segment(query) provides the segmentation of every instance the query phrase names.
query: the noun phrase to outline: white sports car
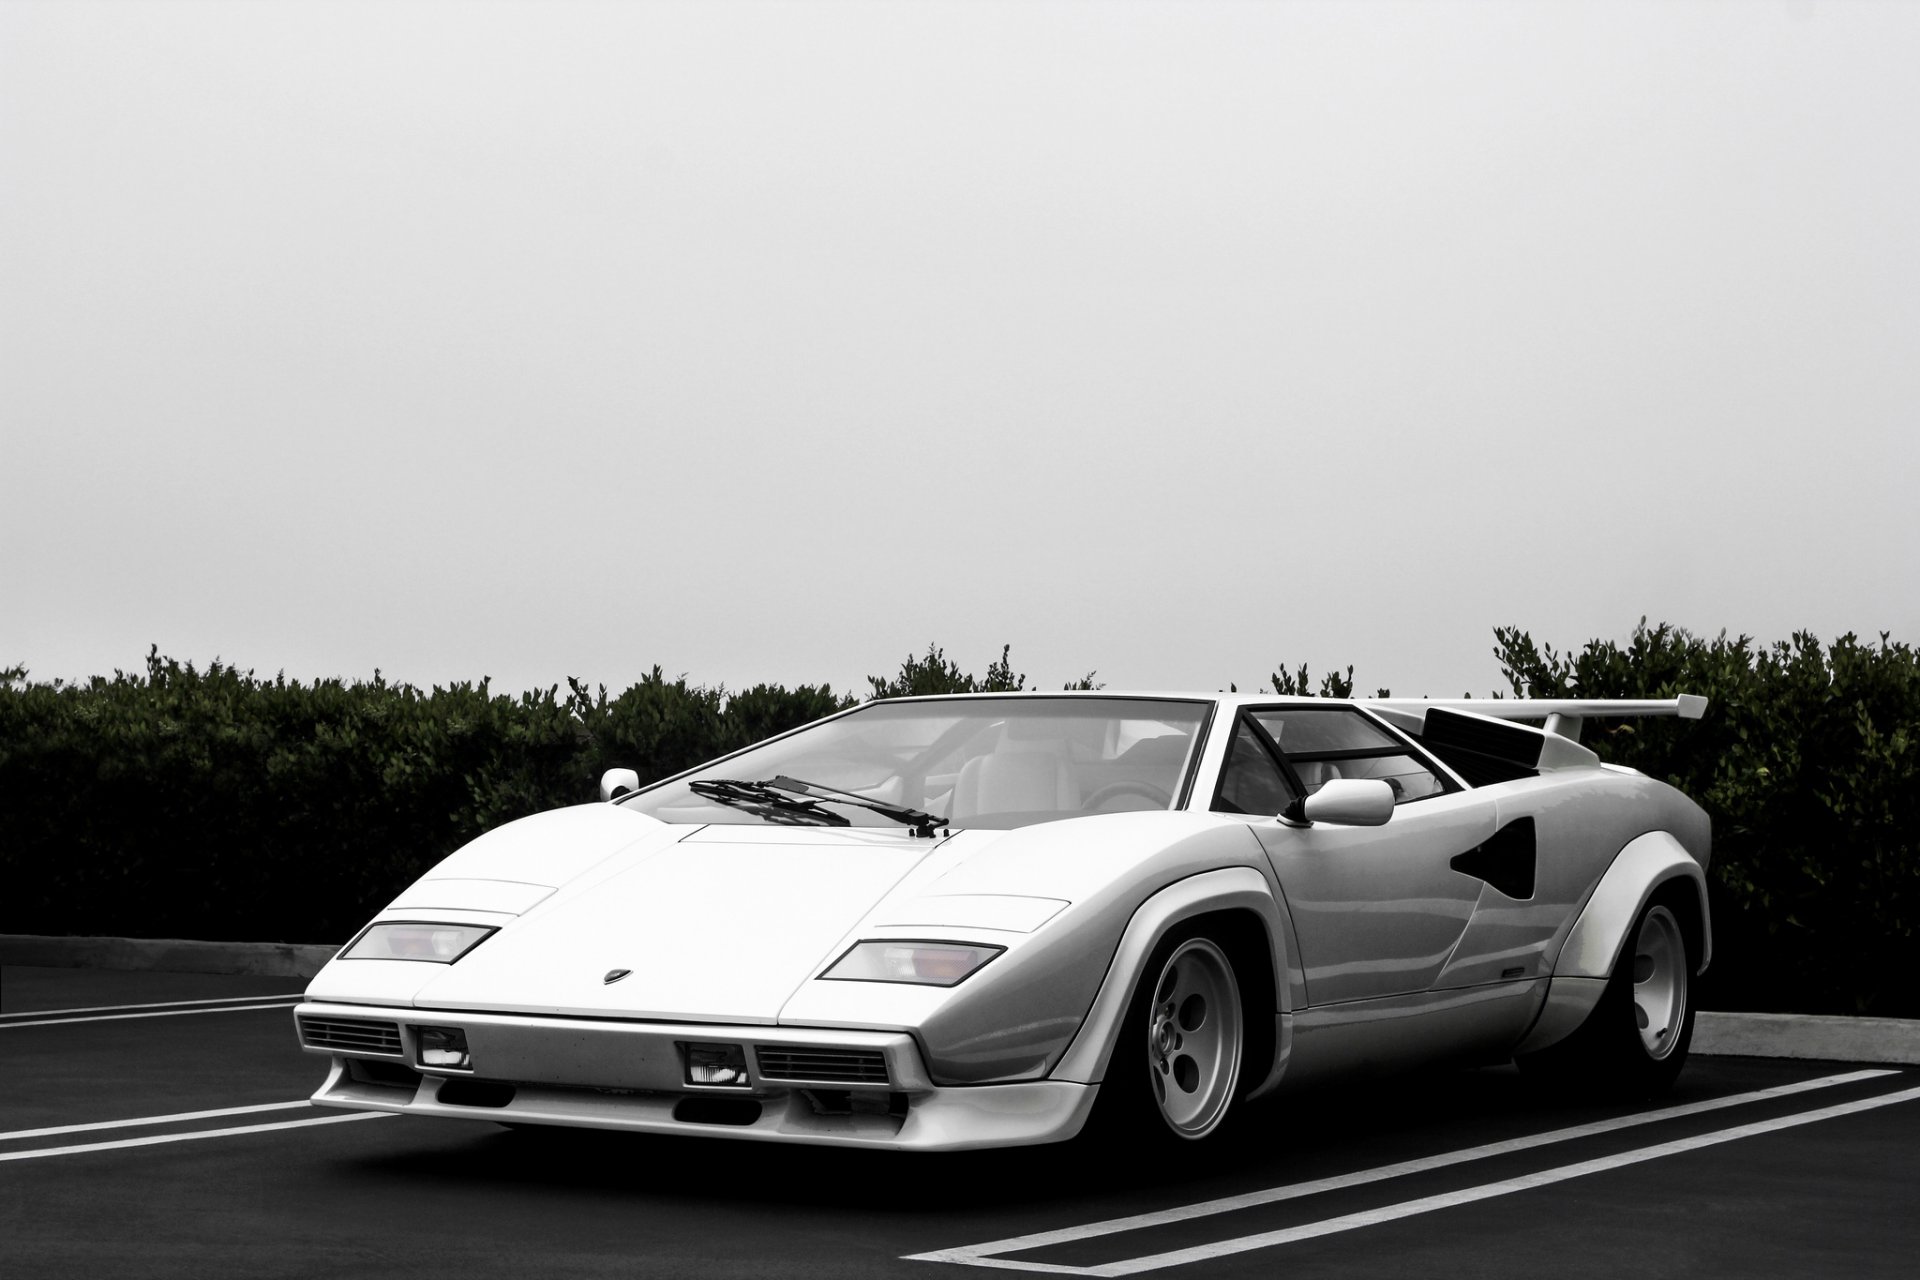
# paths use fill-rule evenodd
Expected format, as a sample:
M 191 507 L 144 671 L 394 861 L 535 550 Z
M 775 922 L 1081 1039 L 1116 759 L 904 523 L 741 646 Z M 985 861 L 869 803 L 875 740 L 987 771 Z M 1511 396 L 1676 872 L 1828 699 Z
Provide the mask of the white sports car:
M 302 1046 L 332 1060 L 316 1104 L 417 1115 L 939 1151 L 1070 1139 L 1089 1124 L 1168 1142 L 1209 1138 L 1267 1092 L 1439 1060 L 1506 1061 L 1612 1088 L 1658 1091 L 1680 1070 L 1692 1032 L 1691 980 L 1709 961 L 1708 817 L 1671 786 L 1601 761 L 1577 741 L 1584 716 L 1702 715 L 1703 698 L 1659 702 L 1379 701 L 1096 692 L 911 698 L 867 703 L 646 788 L 624 769 L 602 780 L 604 800 L 515 820 L 458 850 L 388 905 L 315 977 L 295 1015 Z

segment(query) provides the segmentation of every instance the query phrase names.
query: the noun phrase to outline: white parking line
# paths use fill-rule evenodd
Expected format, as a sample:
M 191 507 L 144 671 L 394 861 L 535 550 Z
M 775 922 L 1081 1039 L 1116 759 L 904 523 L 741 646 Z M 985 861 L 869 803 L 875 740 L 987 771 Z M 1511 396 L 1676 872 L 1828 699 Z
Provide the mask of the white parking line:
M 1104 1277 L 1125 1276 L 1350 1230 L 1549 1185 L 1650 1160 L 1681 1154 L 1718 1144 L 1920 1099 L 1920 1087 L 1766 1120 L 1491 1183 L 1288 1228 L 1084 1269 L 1081 1274 Z
M 222 1137 L 357 1121 L 393 1118 L 392 1113 L 376 1112 L 360 1112 L 343 1115 L 190 1132 L 12 1152 L 0 1152 L 0 1162 L 23 1160 Z
M 280 1000 L 298 1001 L 304 998 L 302 993 L 275 993 L 263 995 L 156 1002 L 44 1010 L 35 1010 L 0 1013 L 0 1024 L 4 1024 L 5 1020 L 29 1017 L 52 1017 L 66 1015 L 206 1005 L 235 1004 L 249 1001 Z
M 1895 1074 L 1891 1069 L 1868 1069 L 1610 1119 L 1434 1155 L 1376 1168 L 1150 1212 L 970 1246 L 907 1255 L 906 1260 L 954 1262 L 989 1267 L 1082 1275 L 1127 1274 L 1099 1269 L 1017 1261 L 997 1256 L 1188 1220 L 1353 1187 L 1648 1124 Z
M 0 1133 L 0 1141 L 10 1141 L 80 1132 L 155 1125 L 224 1116 L 307 1107 L 312 1105 L 307 1099 L 294 1101 L 252 1105 L 237 1107 L 50 1127 Z
M 78 1017 L 60 1017 L 18 1022 L 0 1022 L 0 1030 L 53 1025 L 76 1024 L 96 1021 L 147 1018 L 200 1014 L 295 1008 L 299 998 L 293 998 L 284 1003 L 221 1006 L 213 1008 L 174 1009 L 148 1012 L 103 1014 Z

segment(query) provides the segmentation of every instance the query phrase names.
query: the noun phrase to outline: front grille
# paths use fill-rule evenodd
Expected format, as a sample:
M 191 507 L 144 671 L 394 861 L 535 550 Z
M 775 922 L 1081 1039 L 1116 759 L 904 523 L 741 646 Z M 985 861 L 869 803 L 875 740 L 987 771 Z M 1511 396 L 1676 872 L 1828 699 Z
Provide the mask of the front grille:
M 761 1079 L 791 1081 L 815 1081 L 856 1084 L 887 1084 L 889 1078 L 884 1054 L 878 1049 L 828 1048 L 796 1048 L 760 1046 L 756 1048 Z
M 299 1020 L 303 1043 L 310 1047 L 334 1051 L 376 1054 L 398 1057 L 402 1055 L 402 1044 L 398 1023 L 373 1020 L 302 1016 Z

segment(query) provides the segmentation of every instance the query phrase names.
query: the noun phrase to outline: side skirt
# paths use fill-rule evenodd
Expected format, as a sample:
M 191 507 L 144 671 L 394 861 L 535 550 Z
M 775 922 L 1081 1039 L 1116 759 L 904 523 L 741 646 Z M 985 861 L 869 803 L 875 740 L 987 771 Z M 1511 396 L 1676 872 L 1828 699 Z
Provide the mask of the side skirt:
M 1433 992 L 1425 992 L 1306 1008 L 1292 1015 L 1291 1054 L 1278 1087 L 1284 1089 L 1336 1079 L 1389 1073 L 1437 1061 L 1505 1057 L 1536 1022 L 1547 994 L 1547 978 Z

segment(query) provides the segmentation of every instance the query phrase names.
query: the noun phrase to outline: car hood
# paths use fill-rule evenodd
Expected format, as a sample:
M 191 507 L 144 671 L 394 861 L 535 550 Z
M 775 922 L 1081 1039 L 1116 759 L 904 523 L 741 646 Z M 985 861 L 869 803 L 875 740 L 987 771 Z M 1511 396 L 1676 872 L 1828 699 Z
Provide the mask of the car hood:
M 569 885 L 491 937 L 417 991 L 418 1007 L 693 1021 L 772 1024 L 791 993 L 827 963 L 848 933 L 940 843 L 892 830 L 713 825 L 645 853 L 629 864 Z

